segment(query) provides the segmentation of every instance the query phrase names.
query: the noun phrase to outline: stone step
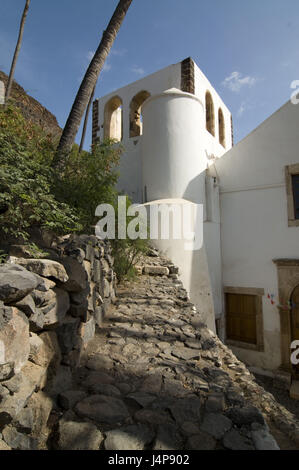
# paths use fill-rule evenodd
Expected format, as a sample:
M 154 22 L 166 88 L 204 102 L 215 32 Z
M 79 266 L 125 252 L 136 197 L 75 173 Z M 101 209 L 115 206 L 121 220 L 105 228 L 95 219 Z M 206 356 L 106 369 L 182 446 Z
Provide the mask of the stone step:
M 164 266 L 144 266 L 143 269 L 143 274 L 147 274 L 156 276 L 160 276 L 164 275 L 168 276 L 170 273 L 168 268 Z

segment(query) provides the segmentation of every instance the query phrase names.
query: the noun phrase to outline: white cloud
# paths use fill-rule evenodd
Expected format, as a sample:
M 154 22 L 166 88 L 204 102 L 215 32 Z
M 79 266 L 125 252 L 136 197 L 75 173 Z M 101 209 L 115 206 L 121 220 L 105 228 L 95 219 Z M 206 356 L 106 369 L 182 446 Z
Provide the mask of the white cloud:
M 127 54 L 127 50 L 125 49 L 111 49 L 111 52 L 110 50 L 111 55 L 122 57 Z
M 109 63 L 105 62 L 102 70 L 103 72 L 107 72 L 111 70 L 112 67 Z
M 245 102 L 242 102 L 237 113 L 237 116 L 240 117 L 244 114 L 244 112 L 248 109 Z
M 141 75 L 145 74 L 145 70 L 143 68 L 139 67 L 135 67 L 137 66 L 131 68 L 132 73 L 133 72 L 137 74 L 137 75 Z
M 230 76 L 226 77 L 224 81 L 222 83 L 223 86 L 228 88 L 233 92 L 237 93 L 240 92 L 241 88 L 245 86 L 251 87 L 255 85 L 257 82 L 257 78 L 249 76 L 247 76 L 243 77 L 241 73 L 236 71 L 232 72 Z

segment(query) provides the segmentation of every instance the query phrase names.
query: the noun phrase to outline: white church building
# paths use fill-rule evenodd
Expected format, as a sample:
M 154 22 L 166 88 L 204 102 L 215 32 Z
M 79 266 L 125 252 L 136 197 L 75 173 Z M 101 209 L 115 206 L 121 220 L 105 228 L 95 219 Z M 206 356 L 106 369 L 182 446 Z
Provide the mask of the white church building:
M 191 58 L 177 63 L 93 101 L 93 142 L 110 137 L 121 141 L 125 150 L 121 158 L 118 188 L 137 203 L 174 198 L 184 199 L 204 206 L 204 243 L 200 251 L 186 252 L 178 243 L 161 241 L 159 246 L 180 268 L 181 278 L 193 301 L 209 327 L 216 332 L 233 350 L 238 357 L 249 365 L 261 369 L 284 373 L 298 377 L 299 367 L 291 364 L 291 343 L 299 338 L 299 107 L 288 102 L 234 147 L 231 113 L 210 83 Z

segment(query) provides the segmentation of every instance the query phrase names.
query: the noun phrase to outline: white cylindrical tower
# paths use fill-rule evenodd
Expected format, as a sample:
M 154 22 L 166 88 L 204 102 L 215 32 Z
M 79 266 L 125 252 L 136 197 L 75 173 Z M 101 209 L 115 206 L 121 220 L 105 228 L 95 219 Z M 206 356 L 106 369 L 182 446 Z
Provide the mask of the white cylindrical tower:
M 200 184 L 203 173 L 207 166 L 207 160 L 204 150 L 202 132 L 205 126 L 204 111 L 203 105 L 197 97 L 174 88 L 149 98 L 142 107 L 143 123 L 142 152 L 142 170 L 143 186 L 146 200 L 151 201 L 166 198 L 184 198 L 202 204 L 204 196 L 204 183 Z

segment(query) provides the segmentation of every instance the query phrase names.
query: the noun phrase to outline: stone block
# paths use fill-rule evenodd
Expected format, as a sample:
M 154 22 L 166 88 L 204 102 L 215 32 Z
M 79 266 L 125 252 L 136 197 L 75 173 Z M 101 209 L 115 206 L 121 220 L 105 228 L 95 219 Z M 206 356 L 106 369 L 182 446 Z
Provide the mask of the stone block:
M 5 264 L 2 266 L 0 266 L 0 299 L 6 303 L 10 303 L 17 302 L 28 295 L 32 290 L 36 288 L 38 284 L 37 278 L 33 274 L 29 272 L 21 266 L 14 264 Z
M 144 450 L 148 444 L 152 441 L 154 437 L 153 433 L 149 427 L 145 425 L 140 424 L 138 425 L 132 425 L 106 432 L 105 449 L 108 450 L 114 450 L 118 451 L 127 450 Z
M 167 267 L 161 266 L 144 266 L 143 268 L 143 272 L 144 274 L 155 275 L 164 275 L 168 276 L 169 274 L 169 270 Z
M 94 317 L 91 317 L 89 321 L 85 323 L 81 323 L 79 327 L 79 332 L 78 330 L 79 337 L 81 341 L 82 346 L 85 347 L 92 338 L 94 337 L 95 333 L 95 321 Z
M 64 290 L 57 287 L 53 289 L 54 295 L 53 302 L 47 306 L 43 307 L 40 309 L 44 315 L 44 324 L 43 329 L 52 329 L 56 327 L 62 323 L 68 311 L 70 306 L 70 302 L 68 293 Z
M 123 401 L 118 398 L 105 396 L 106 395 L 92 395 L 80 402 L 76 405 L 75 410 L 78 416 L 85 418 L 92 419 L 98 423 L 111 424 L 115 424 L 121 422 L 129 417 L 129 412 L 126 406 Z
M 20 258 L 17 263 L 24 267 L 28 270 L 41 276 L 59 281 L 63 283 L 69 280 L 67 274 L 63 265 L 55 261 L 46 259 L 29 259 L 21 258 Z
M 30 354 L 29 359 L 36 364 L 43 367 L 47 367 L 48 368 L 51 364 L 51 369 L 56 370 L 61 360 L 61 353 L 57 337 L 56 332 L 52 331 L 48 331 L 40 334 L 39 336 L 33 333 L 30 334 Z
M 19 372 L 27 361 L 29 356 L 30 349 L 29 338 L 29 322 L 24 313 L 15 308 L 12 308 L 10 320 L 4 324 L 0 331 L 0 364 L 5 364 L 9 362 L 14 363 L 14 368 L 15 374 Z
M 79 262 L 75 259 L 71 257 L 65 257 L 62 261 L 68 276 L 68 281 L 64 284 L 63 288 L 70 292 L 80 292 L 86 289 L 88 284 L 89 274 L 88 270 L 87 270 L 85 265 Z
M 14 374 L 14 362 L 7 362 L 9 363 L 1 364 L 0 365 L 0 382 L 2 381 L 9 380 Z
M 38 443 L 37 439 L 33 438 L 32 437 L 22 433 L 18 432 L 15 428 L 11 426 L 7 426 L 3 431 L 2 433 L 5 441 L 12 449 L 17 450 L 37 450 L 38 448 Z
M 61 420 L 59 423 L 59 436 L 58 445 L 59 449 L 64 450 L 99 450 L 101 444 L 104 438 L 101 432 L 97 428 L 94 424 L 90 423 Z

